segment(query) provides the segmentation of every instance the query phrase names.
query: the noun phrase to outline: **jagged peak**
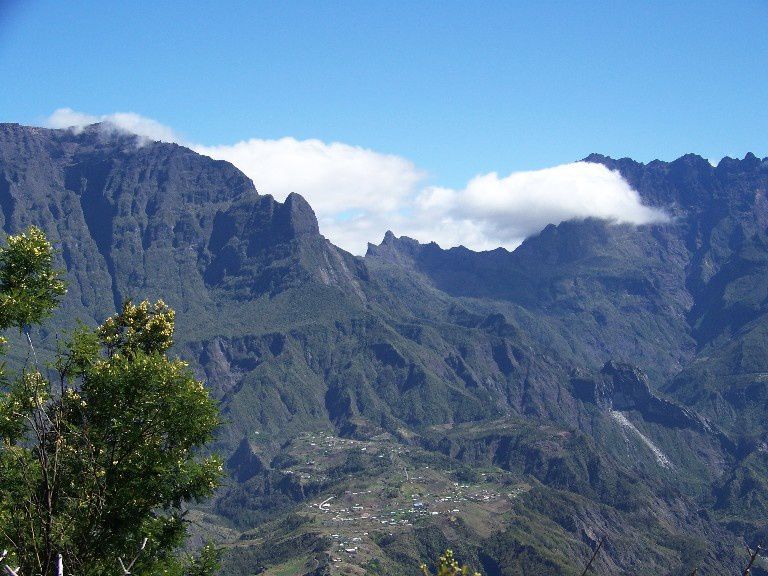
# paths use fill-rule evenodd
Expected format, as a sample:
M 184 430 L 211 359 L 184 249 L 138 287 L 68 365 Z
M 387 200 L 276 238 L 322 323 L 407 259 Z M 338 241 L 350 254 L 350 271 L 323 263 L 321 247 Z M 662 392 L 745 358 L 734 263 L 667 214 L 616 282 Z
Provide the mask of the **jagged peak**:
M 580 161 L 584 162 L 599 163 L 606 165 L 631 164 L 639 167 L 643 167 L 649 165 L 671 165 L 677 163 L 684 163 L 688 164 L 695 163 L 705 163 L 709 165 L 709 161 L 698 154 L 692 153 L 688 153 L 681 156 L 670 161 L 655 159 L 647 163 L 642 162 L 629 157 L 614 158 L 608 155 L 604 155 L 599 153 L 591 153 Z
M 580 161 L 582 162 L 599 163 L 606 163 L 616 161 L 612 157 L 598 153 L 591 153 Z
M 641 168 L 646 165 L 641 162 L 637 161 L 630 157 L 614 158 L 610 156 L 597 153 L 591 153 L 591 154 L 579 161 L 583 162 L 596 163 L 602 164 L 610 169 L 615 169 L 629 165 Z
M 415 256 L 425 247 L 415 239 L 405 236 L 397 237 L 391 230 L 387 230 L 380 244 L 376 245 L 369 242 L 366 253 L 366 257 L 378 258 L 392 262 L 396 262 L 400 264 L 406 264 L 412 261 Z
M 319 225 L 314 211 L 306 200 L 299 193 L 291 192 L 287 197 L 283 205 L 286 214 L 287 222 L 292 230 L 297 236 L 306 235 L 315 235 L 319 234 Z
M 710 166 L 709 161 L 700 155 L 693 153 L 688 153 L 679 157 L 670 163 L 681 163 L 696 164 L 705 163 Z
M 719 162 L 716 167 L 718 171 L 732 171 L 762 169 L 768 168 L 768 157 L 761 159 L 752 152 L 748 152 L 743 159 L 734 158 L 729 156 L 723 157 Z
M 630 164 L 640 167 L 651 166 L 671 166 L 678 165 L 697 166 L 708 170 L 714 168 L 719 168 L 722 166 L 733 168 L 742 168 L 751 169 L 768 164 L 768 157 L 761 158 L 752 152 L 747 152 L 743 159 L 735 158 L 728 156 L 723 157 L 715 167 L 709 160 L 698 154 L 694 153 L 688 153 L 681 156 L 670 161 L 655 159 L 647 163 L 640 162 L 628 157 L 616 158 L 598 153 L 591 153 L 580 161 L 584 162 L 599 163 L 611 167 L 615 167 L 619 165 Z
M 414 246 L 419 245 L 423 245 L 419 241 L 411 237 L 403 235 L 398 237 L 392 231 L 388 230 L 385 234 L 382 244 L 386 243 L 393 244 L 398 244 Z

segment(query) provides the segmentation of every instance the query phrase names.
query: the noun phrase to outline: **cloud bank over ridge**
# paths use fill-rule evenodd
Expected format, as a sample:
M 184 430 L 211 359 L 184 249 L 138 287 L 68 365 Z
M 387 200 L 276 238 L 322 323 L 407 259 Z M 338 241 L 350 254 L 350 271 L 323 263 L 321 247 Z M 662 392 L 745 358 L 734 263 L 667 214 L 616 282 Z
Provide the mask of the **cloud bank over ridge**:
M 47 120 L 48 127 L 78 129 L 96 122 L 105 122 L 116 129 L 134 133 L 144 139 L 180 143 L 210 157 L 230 161 L 253 180 L 260 193 L 271 194 L 281 201 L 292 191 L 305 197 L 316 211 L 322 233 L 338 246 L 357 254 L 363 254 L 368 242 L 378 242 L 387 230 L 425 242 L 434 241 L 444 247 L 463 245 L 474 250 L 486 250 L 501 246 L 510 249 L 551 223 L 591 217 L 638 225 L 667 221 L 663 211 L 643 205 L 639 196 L 619 174 L 599 164 L 577 162 L 534 171 L 516 172 L 503 177 L 494 172 L 475 176 L 461 190 L 429 185 L 426 174 L 408 159 L 338 142 L 328 143 L 316 139 L 300 140 L 288 137 L 274 140 L 252 139 L 228 145 L 201 145 L 183 141 L 174 130 L 154 120 L 130 112 L 95 116 L 64 108 L 55 111 Z
M 76 111 L 69 108 L 60 108 L 55 111 L 46 119 L 46 126 L 53 128 L 68 128 L 81 129 L 86 126 L 96 123 L 103 123 L 116 129 L 134 134 L 147 141 L 180 142 L 180 137 L 170 128 L 154 120 L 132 112 L 121 112 L 105 115 L 96 116 Z

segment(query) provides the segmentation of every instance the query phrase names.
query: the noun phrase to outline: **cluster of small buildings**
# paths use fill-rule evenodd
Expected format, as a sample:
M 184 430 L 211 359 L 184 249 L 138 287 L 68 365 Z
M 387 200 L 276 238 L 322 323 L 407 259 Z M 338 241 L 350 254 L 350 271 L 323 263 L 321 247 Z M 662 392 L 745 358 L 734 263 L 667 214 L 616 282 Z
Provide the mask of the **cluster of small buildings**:
M 345 562 L 355 558 L 356 564 L 372 552 L 369 531 L 378 532 L 383 530 L 391 535 L 398 531 L 408 530 L 420 521 L 437 517 L 456 518 L 467 506 L 501 508 L 495 502 L 500 500 L 511 501 L 531 487 L 524 485 L 516 485 L 502 493 L 487 484 L 475 485 L 446 481 L 444 472 L 430 470 L 428 466 L 416 467 L 408 460 L 410 449 L 386 443 L 366 442 L 321 434 L 304 436 L 305 445 L 300 444 L 303 462 L 294 464 L 292 472 L 301 478 L 321 480 L 329 465 L 339 465 L 350 451 L 360 450 L 376 458 L 389 457 L 392 465 L 382 481 L 370 489 L 348 490 L 308 504 L 320 524 L 326 526 L 334 542 L 331 558 L 332 562 Z M 480 482 L 485 484 L 485 474 Z

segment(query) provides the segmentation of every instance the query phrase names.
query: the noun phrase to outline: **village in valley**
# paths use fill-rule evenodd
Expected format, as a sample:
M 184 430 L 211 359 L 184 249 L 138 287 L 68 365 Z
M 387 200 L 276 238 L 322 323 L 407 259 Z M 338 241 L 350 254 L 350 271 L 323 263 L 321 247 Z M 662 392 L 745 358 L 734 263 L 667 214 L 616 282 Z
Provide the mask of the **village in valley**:
M 489 533 L 514 511 L 515 501 L 532 489 L 530 484 L 520 481 L 510 473 L 494 467 L 478 469 L 457 466 L 455 462 L 420 448 L 396 443 L 387 437 L 364 441 L 318 433 L 301 435 L 290 442 L 283 453 L 288 454 L 281 472 L 308 494 L 318 493 L 307 498 L 295 513 L 303 518 L 299 531 L 320 533 L 329 543 L 326 553 L 333 573 L 354 574 L 369 562 L 381 555 L 378 544 L 382 538 L 401 536 L 412 530 L 429 525 L 438 525 L 447 529 L 460 524 L 469 524 L 480 533 Z M 239 545 L 245 545 L 249 539 L 244 534 Z M 329 491 L 320 488 L 333 485 Z

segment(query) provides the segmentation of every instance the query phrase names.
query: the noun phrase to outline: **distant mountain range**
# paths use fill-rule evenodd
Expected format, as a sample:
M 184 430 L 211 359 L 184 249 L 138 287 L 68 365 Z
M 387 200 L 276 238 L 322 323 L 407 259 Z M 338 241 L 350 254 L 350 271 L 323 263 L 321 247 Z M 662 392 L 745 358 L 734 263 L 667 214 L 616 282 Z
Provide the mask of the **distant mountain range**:
M 548 226 L 514 251 L 446 249 L 389 233 L 361 259 L 338 249 L 321 235 L 312 208 L 296 193 L 281 203 L 257 192 L 250 180 L 233 166 L 170 143 L 140 143 L 136 137 L 91 126 L 79 132 L 0 124 L 0 227 L 9 234 L 35 223 L 46 230 L 68 272 L 69 291 L 61 310 L 39 337 L 52 348 L 51 336 L 79 319 L 92 324 L 105 319 L 124 298 L 162 298 L 177 311 L 176 352 L 189 361 L 221 402 L 226 420 L 215 447 L 227 457 L 231 479 L 212 503 L 193 511 L 199 536 L 217 538 L 226 544 L 224 573 L 416 573 L 419 564 L 449 545 L 489 576 L 538 573 L 578 575 L 600 536 L 609 536 L 594 567 L 597 574 L 691 574 L 735 573 L 744 558 L 743 547 L 768 538 L 768 158 L 723 159 L 716 168 L 695 154 L 646 164 L 596 155 L 584 159 L 620 172 L 646 203 L 672 215 L 669 223 L 633 227 L 589 219 Z

